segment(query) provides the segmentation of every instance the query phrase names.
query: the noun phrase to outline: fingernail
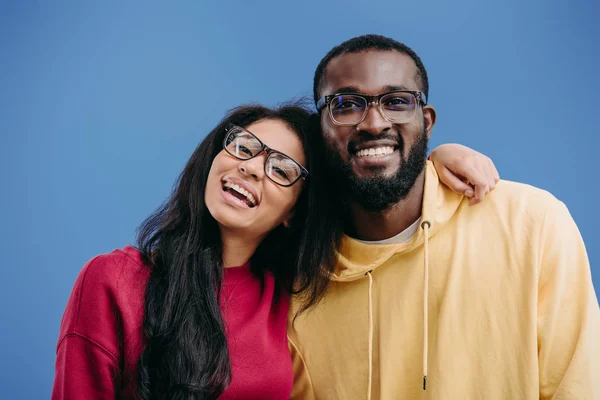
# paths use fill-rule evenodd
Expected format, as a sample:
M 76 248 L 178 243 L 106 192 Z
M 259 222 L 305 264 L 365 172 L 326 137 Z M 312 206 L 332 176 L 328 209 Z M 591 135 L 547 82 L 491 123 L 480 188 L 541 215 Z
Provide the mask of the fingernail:
M 472 197 L 474 194 L 473 190 L 471 189 L 467 189 L 466 191 L 465 189 L 464 195 L 468 197 Z

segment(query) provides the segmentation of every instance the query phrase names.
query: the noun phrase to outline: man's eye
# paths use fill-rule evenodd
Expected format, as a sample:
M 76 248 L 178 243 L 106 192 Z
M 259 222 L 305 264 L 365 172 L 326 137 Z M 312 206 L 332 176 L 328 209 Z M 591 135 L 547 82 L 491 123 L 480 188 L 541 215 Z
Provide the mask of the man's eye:
M 347 102 L 343 102 L 342 105 L 343 108 L 356 108 L 361 106 L 357 103 L 353 101 L 345 101 Z
M 386 105 L 394 106 L 397 105 L 404 105 L 409 104 L 409 103 L 408 99 L 401 97 L 395 97 L 386 101 Z
M 360 108 L 361 106 L 360 104 L 355 101 L 350 100 L 346 100 L 339 103 L 336 106 L 337 109 L 347 109 Z

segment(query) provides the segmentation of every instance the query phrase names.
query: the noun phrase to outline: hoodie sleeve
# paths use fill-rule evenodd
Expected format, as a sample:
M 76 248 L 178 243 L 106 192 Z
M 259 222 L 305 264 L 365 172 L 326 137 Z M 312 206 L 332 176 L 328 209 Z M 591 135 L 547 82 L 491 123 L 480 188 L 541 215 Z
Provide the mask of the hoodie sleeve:
M 303 358 L 296 345 L 288 334 L 288 346 L 291 353 L 294 373 L 294 383 L 292 393 L 289 400 L 314 400 L 315 397 L 309 373 Z M 294 328 L 288 327 L 288 331 Z
M 538 340 L 540 399 L 600 399 L 600 311 L 591 278 L 590 266 L 583 240 L 577 227 L 565 205 L 557 201 L 548 211 L 542 224 L 539 253 L 538 307 Z

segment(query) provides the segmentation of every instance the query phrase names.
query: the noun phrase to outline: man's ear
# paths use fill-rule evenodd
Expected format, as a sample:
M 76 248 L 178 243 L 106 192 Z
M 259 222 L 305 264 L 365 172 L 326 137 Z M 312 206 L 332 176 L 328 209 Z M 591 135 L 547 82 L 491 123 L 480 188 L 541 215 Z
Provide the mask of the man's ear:
M 429 105 L 427 105 L 423 107 L 423 114 L 425 130 L 426 130 L 428 139 L 429 139 L 434 126 L 436 121 L 436 111 L 434 107 Z

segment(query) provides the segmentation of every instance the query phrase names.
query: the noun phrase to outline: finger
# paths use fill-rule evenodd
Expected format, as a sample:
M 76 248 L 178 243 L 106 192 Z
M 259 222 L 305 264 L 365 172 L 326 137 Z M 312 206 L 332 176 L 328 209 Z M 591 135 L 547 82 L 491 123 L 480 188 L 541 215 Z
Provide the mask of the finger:
M 484 172 L 482 172 L 482 168 L 477 166 L 473 163 L 462 163 L 456 167 L 456 171 L 452 171 L 456 174 L 464 177 L 474 186 L 487 186 L 488 182 L 487 178 Z
M 488 184 L 490 191 L 494 190 L 496 185 L 495 174 L 492 168 L 494 166 L 493 165 L 489 159 L 485 159 L 487 160 L 483 160 L 482 170 L 483 169 L 485 169 L 488 182 Z
M 478 185 L 475 186 L 475 197 L 478 201 L 482 201 L 487 193 L 489 192 L 489 189 L 487 183 L 486 184 Z
M 485 174 L 481 172 L 481 168 L 478 168 L 471 164 L 465 164 L 458 168 L 457 167 L 457 172 L 462 175 L 469 179 L 469 183 L 474 187 L 474 197 L 470 201 L 470 205 L 476 204 L 482 201 L 485 196 L 489 191 L 489 183 Z
M 442 167 L 438 174 L 442 183 L 443 183 L 456 193 L 463 194 L 467 195 L 467 192 L 470 192 L 471 196 L 473 195 L 473 188 L 468 184 L 463 181 L 455 174 L 446 167 Z
M 474 197 L 473 197 L 469 199 L 469 206 L 473 206 L 480 203 L 481 201 L 478 200 Z
M 490 190 L 485 188 L 485 187 L 480 185 L 476 187 L 474 196 L 473 197 L 469 199 L 469 205 L 472 206 L 481 203 L 489 192 Z
M 488 161 L 490 165 L 494 179 L 496 183 L 500 180 L 500 176 L 498 171 L 493 161 L 489 158 L 488 157 Z
M 492 191 L 495 185 L 494 173 L 491 168 L 491 160 L 487 157 L 482 155 L 478 155 L 474 157 L 472 162 L 475 170 L 479 171 L 482 177 L 482 180 L 481 184 L 487 185 L 488 189 Z

